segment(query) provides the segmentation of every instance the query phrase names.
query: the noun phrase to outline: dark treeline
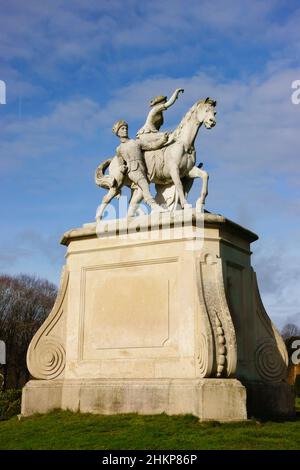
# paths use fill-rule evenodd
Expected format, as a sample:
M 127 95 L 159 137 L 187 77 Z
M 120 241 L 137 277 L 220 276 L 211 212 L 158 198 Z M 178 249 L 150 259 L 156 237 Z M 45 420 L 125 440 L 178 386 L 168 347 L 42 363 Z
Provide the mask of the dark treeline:
M 287 323 L 283 328 L 281 332 L 281 334 L 283 338 L 285 341 L 289 339 L 289 338 L 296 337 L 300 336 L 300 328 L 296 325 L 292 323 Z
M 0 371 L 3 376 L 3 388 L 20 388 L 29 380 L 30 376 L 26 364 L 26 353 L 31 339 L 39 327 L 50 312 L 55 300 L 57 293 L 57 289 L 55 285 L 46 280 L 27 275 L 10 276 L 6 275 L 0 275 L 0 340 L 4 341 L 6 345 L 6 366 L 2 366 Z

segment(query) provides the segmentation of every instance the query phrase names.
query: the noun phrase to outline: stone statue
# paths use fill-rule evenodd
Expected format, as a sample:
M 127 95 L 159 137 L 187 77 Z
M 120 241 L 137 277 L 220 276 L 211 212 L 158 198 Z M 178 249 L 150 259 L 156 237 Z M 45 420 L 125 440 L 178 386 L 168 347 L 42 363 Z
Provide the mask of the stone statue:
M 185 115 L 176 129 L 165 138 L 166 142 L 158 145 L 158 141 L 163 133 L 148 131 L 150 128 L 158 131 L 162 117 L 157 120 L 157 115 L 173 103 L 182 89 L 178 89 L 167 103 L 163 97 L 163 107 L 158 108 L 154 114 L 149 113 L 146 123 L 138 133 L 138 137 L 135 141 L 128 138 L 126 125 L 124 131 L 123 141 L 118 151 L 119 155 L 105 161 L 96 169 L 95 181 L 98 186 L 109 190 L 99 207 L 96 216 L 97 220 L 101 219 L 106 206 L 113 198 L 119 196 L 124 185 L 132 188 L 132 194 L 128 210 L 128 217 L 140 212 L 139 205 L 144 197 L 152 209 L 157 210 L 157 205 L 148 191 L 149 187 L 148 182 L 152 182 L 156 184 L 157 195 L 156 200 L 164 204 L 168 210 L 176 206 L 175 202 L 178 198 L 181 208 L 191 207 L 185 199 L 195 178 L 202 178 L 203 182 L 201 194 L 196 203 L 196 209 L 201 210 L 204 205 L 208 190 L 208 174 L 198 166 L 195 166 L 196 158 L 194 143 L 200 127 L 204 124 L 207 129 L 214 127 L 216 123 L 215 114 L 216 101 L 208 98 L 196 102 Z M 127 175 L 119 153 L 123 154 L 123 161 L 139 160 L 139 167 L 143 169 L 143 188 L 135 181 L 131 180 L 132 170 Z M 173 198 L 168 193 L 168 198 L 164 197 L 164 187 L 173 188 Z M 154 106 L 159 105 L 160 98 L 153 99 Z M 104 173 L 108 168 L 108 175 Z M 148 181 L 146 186 L 146 175 Z
M 184 89 L 176 89 L 171 97 L 167 102 L 167 97 L 161 95 L 154 98 L 150 101 L 150 107 L 152 108 L 147 117 L 146 121 L 144 125 L 137 133 L 137 138 L 146 143 L 151 142 L 155 142 L 157 149 L 162 147 L 168 140 L 168 132 L 159 132 L 160 127 L 164 124 L 163 111 L 167 109 L 174 104 L 177 99 L 180 92 L 184 93 Z
M 77 412 L 107 414 L 131 413 L 146 414 L 192 414 L 204 421 L 241 421 L 250 416 L 294 416 L 294 388 L 287 383 L 288 357 L 284 342 L 264 309 L 251 263 L 251 244 L 258 239 L 256 234 L 219 214 L 197 212 L 205 203 L 208 175 L 196 165 L 195 140 L 202 124 L 209 129 L 216 124 L 215 100 L 208 98 L 196 102 L 185 115 L 176 129 L 164 138 L 164 143 L 158 142 L 164 134 L 159 132 L 164 107 L 159 107 L 150 115 L 137 139 L 128 138 L 128 124 L 122 120 L 116 122 L 112 131 L 121 139 L 115 157 L 102 163 L 96 171 L 96 183 L 107 190 L 96 218 L 101 218 L 106 205 L 112 198 L 119 195 L 125 184 L 133 191 L 127 215 L 140 214 L 139 202 L 144 198 L 152 210 L 161 210 L 157 202 L 168 209 L 175 207 L 177 197 L 182 208 L 188 204 L 186 198 L 194 178 L 201 177 L 203 181 L 202 190 L 196 204 L 196 210 L 132 219 L 107 220 L 103 223 L 90 223 L 67 231 L 60 241 L 67 249 L 59 293 L 52 310 L 31 341 L 27 354 L 28 369 L 32 377 L 23 390 L 21 417 L 61 409 L 69 409 Z M 155 182 L 157 191 L 156 203 L 150 192 L 148 185 Z M 169 102 L 156 97 L 154 107 L 165 101 L 164 106 Z
M 134 188 L 141 192 L 142 196 L 151 209 L 155 211 L 161 211 L 163 210 L 155 201 L 149 190 L 149 184 L 147 180 L 147 172 L 144 161 L 142 146 L 138 140 L 130 139 L 128 136 L 128 124 L 123 120 L 118 120 L 113 127 L 113 131 L 119 138 L 121 142 L 116 151 L 120 170 L 124 175 L 127 169 L 129 179 L 134 183 Z

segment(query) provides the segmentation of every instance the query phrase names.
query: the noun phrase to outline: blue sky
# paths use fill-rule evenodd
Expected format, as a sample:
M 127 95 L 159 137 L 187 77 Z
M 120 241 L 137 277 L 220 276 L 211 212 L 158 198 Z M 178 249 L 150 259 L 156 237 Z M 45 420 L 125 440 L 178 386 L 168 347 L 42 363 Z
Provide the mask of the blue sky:
M 253 245 L 253 264 L 257 272 L 262 295 L 267 311 L 278 326 L 290 321 L 300 324 L 300 258 L 299 249 L 300 227 L 300 106 L 291 103 L 291 83 L 300 78 L 300 2 L 276 0 L 195 0 L 109 1 L 97 0 L 73 1 L 0 0 L 0 77 L 7 85 L 7 105 L 0 105 L 0 161 L 1 193 L 0 271 L 15 274 L 20 272 L 33 273 L 58 283 L 65 250 L 58 242 L 63 232 L 93 220 L 103 192 L 94 185 L 94 170 L 100 162 L 114 153 L 117 142 L 110 129 L 115 119 L 126 118 L 132 137 L 145 121 L 149 99 L 158 94 L 170 95 L 178 86 L 186 90 L 165 116 L 165 127 L 172 129 L 196 100 L 210 96 L 218 100 L 217 126 L 211 131 L 201 130 L 196 145 L 198 159 L 210 175 L 210 191 L 207 201 L 207 209 L 224 215 L 257 232 L 261 239 Z M 197 182 L 192 193 L 192 201 L 197 189 Z

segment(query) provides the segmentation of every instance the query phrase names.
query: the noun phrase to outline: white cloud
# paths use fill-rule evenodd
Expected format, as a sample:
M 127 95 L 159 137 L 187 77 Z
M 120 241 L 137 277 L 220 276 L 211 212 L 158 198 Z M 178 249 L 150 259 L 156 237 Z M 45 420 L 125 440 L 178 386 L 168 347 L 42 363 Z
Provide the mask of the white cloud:
M 168 51 L 167 63 L 170 59 L 175 67 L 180 58 L 192 55 L 195 47 L 198 53 L 208 49 L 212 44 L 216 45 L 222 36 L 235 41 L 251 44 L 277 44 L 278 50 L 284 50 L 286 45 L 290 46 L 292 40 L 295 49 L 299 47 L 300 35 L 298 25 L 299 9 L 279 23 L 272 18 L 282 3 L 276 0 L 262 1 L 254 0 L 217 0 L 213 2 L 206 0 L 189 0 L 188 5 L 183 0 L 155 1 L 149 3 L 136 0 L 126 2 L 126 14 L 124 14 L 124 4 L 121 0 L 108 2 L 83 1 L 62 2 L 55 0 L 42 4 L 37 0 L 12 0 L 1 11 L 1 32 L 3 39 L 0 43 L 0 54 L 3 60 L 10 61 L 17 59 L 29 64 L 32 70 L 46 78 L 52 79 L 63 74 L 61 66 L 71 63 L 88 63 L 92 66 L 103 61 L 108 66 L 113 62 L 118 67 L 126 67 L 128 47 L 141 61 L 146 56 L 154 65 L 161 60 L 158 52 Z M 145 67 L 149 68 L 149 60 Z
M 103 107 L 90 98 L 75 97 L 65 102 L 58 102 L 49 113 L 41 116 L 18 120 L 8 119 L 2 127 L 1 155 L 9 155 L 10 161 L 16 156 L 24 158 L 55 151 L 63 144 L 65 148 L 72 146 L 72 140 L 79 137 L 83 140 L 103 129 L 108 133 L 115 119 L 126 118 L 131 125 L 131 136 L 142 125 L 146 117 L 150 98 L 161 93 L 171 94 L 176 87 L 183 86 L 186 90 L 173 107 L 165 113 L 166 128 L 173 128 L 190 106 L 198 99 L 209 95 L 218 100 L 218 124 L 212 132 L 201 131 L 197 143 L 198 148 L 208 153 L 206 164 L 211 164 L 230 175 L 243 174 L 245 178 L 251 177 L 257 183 L 262 177 L 289 178 L 294 179 L 300 168 L 297 150 L 300 144 L 299 123 L 300 108 L 292 104 L 290 98 L 291 91 L 290 85 L 295 76 L 300 76 L 300 69 L 288 69 L 262 77 L 251 77 L 248 84 L 235 80 L 224 83 L 212 74 L 202 72 L 190 77 L 181 77 L 174 79 L 166 77 L 150 78 L 118 89 Z
M 149 99 L 158 94 L 170 94 L 178 87 L 185 87 L 185 93 L 165 115 L 166 128 L 174 127 L 194 101 L 209 95 L 218 100 L 217 126 L 211 131 L 201 130 L 197 142 L 198 161 L 203 161 L 211 176 L 207 207 L 261 232 L 262 238 L 253 249 L 258 252 L 254 257 L 267 309 L 272 316 L 293 315 L 300 311 L 298 296 L 299 287 L 297 234 L 299 239 L 299 186 L 300 168 L 299 157 L 300 139 L 299 124 L 300 106 L 291 105 L 291 81 L 300 78 L 300 67 L 295 65 L 300 43 L 299 9 L 276 22 L 274 12 L 285 5 L 280 1 L 205 1 L 191 0 L 187 3 L 179 0 L 144 2 L 136 1 L 84 2 L 77 0 L 68 3 L 55 0 L 48 2 L 11 0 L 2 11 L 0 53 L 3 63 L 0 73 L 9 77 L 8 88 L 11 98 L 45 96 L 48 82 L 52 80 L 58 88 L 63 84 L 64 93 L 50 106 L 46 96 L 46 106 L 34 114 L 24 113 L 19 120 L 9 114 L 1 122 L 0 169 L 15 176 L 18 170 L 31 165 L 38 176 L 46 167 L 54 181 L 62 181 L 62 174 L 72 182 L 79 167 L 71 164 L 71 155 L 77 159 L 82 149 L 89 155 L 99 152 L 99 157 L 113 154 L 117 143 L 110 131 L 115 119 L 124 118 L 129 121 L 131 136 L 142 125 L 146 117 Z M 229 79 L 213 56 L 209 67 L 202 57 L 212 48 L 216 56 L 223 37 L 232 41 L 234 47 L 245 43 L 245 55 L 251 45 L 271 48 L 266 53 L 266 65 L 250 75 Z M 67 80 L 84 76 L 98 77 L 105 70 L 110 78 L 108 98 L 101 97 L 100 83 L 97 93 L 88 90 L 75 94 L 75 86 Z M 201 71 L 180 73 L 176 67 L 190 57 L 201 63 Z M 65 67 L 76 64 L 74 75 L 65 72 Z M 53 161 L 50 171 L 45 160 L 50 154 Z M 194 199 L 201 183 L 196 182 L 192 192 Z M 46 247 L 48 242 L 35 239 L 37 246 Z M 146 70 L 149 79 L 139 79 Z M 168 76 L 159 70 L 170 70 Z M 6 260 L 12 259 L 8 250 Z M 100 148 L 94 147 L 97 138 Z M 14 62 L 23 64 L 18 69 Z M 25 253 L 20 245 L 20 256 Z

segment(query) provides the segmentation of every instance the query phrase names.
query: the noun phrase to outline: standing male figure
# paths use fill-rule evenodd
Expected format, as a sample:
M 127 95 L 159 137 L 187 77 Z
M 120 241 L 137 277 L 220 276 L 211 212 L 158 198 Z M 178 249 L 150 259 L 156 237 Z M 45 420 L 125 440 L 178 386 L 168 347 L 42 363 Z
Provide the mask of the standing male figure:
M 119 138 L 121 143 L 116 150 L 116 154 L 118 158 L 121 171 L 125 173 L 128 168 L 128 176 L 133 183 L 140 188 L 143 194 L 143 198 L 153 211 L 164 211 L 155 201 L 150 192 L 149 185 L 147 178 L 147 171 L 145 166 L 142 148 L 142 144 L 138 140 L 130 139 L 128 136 L 128 124 L 123 120 L 119 120 L 114 125 L 112 130 Z

